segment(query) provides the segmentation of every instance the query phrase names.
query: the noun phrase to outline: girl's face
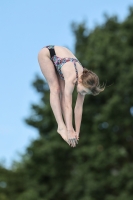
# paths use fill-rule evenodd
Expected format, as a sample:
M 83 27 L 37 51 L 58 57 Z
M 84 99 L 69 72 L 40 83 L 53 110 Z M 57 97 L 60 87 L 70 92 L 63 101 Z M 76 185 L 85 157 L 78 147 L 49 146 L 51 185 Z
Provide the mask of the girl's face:
M 77 92 L 81 94 L 82 95 L 91 94 L 91 91 L 87 88 L 83 86 L 81 82 L 78 82 L 77 88 Z

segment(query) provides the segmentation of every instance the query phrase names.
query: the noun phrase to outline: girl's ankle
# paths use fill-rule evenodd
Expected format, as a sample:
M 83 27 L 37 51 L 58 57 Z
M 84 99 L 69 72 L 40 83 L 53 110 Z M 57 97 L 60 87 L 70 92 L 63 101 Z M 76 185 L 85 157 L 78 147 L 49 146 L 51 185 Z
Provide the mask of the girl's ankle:
M 66 126 L 64 125 L 60 126 L 58 126 L 58 130 L 62 130 L 66 128 Z

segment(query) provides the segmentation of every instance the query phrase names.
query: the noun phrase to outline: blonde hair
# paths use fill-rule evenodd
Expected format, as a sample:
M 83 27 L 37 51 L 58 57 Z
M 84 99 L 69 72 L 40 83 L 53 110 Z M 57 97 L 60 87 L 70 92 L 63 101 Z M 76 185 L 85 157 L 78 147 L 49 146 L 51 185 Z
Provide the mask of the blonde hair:
M 100 92 L 104 91 L 105 87 L 106 86 L 100 86 L 99 81 L 99 79 L 97 75 L 93 72 L 92 71 L 85 68 L 83 70 L 83 74 L 81 76 L 82 83 L 84 87 L 88 88 L 92 93 L 93 96 L 94 94 L 94 96 L 99 94 Z

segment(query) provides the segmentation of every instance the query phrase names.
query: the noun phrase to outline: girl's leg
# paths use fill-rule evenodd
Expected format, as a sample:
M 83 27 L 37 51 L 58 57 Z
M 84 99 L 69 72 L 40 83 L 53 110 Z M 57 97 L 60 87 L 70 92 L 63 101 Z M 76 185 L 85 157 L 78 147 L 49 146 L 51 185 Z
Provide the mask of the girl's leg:
M 63 120 L 62 116 L 62 112 L 60 102 L 60 88 L 57 75 L 55 69 L 55 68 L 52 62 L 48 56 L 47 57 L 48 51 L 48 49 L 44 48 L 39 52 L 38 57 L 39 64 L 43 74 L 45 77 L 48 83 L 50 90 L 50 104 L 54 114 L 55 118 L 57 122 L 58 126 L 57 132 L 61 135 L 66 142 L 67 142 L 67 132 L 66 127 Z
M 64 91 L 65 85 L 65 81 L 60 78 L 59 74 L 57 74 L 58 79 L 60 87 L 60 91 L 61 89 L 60 94 L 60 102 L 62 113 L 64 120 L 65 122 L 65 102 Z
M 65 122 L 65 100 L 64 91 L 65 85 L 65 81 L 60 78 L 59 75 L 60 74 L 57 74 L 58 78 L 61 91 L 60 96 L 60 101 L 62 112 L 64 119 Z M 79 137 L 76 133 L 76 137 L 78 141 L 79 139 Z

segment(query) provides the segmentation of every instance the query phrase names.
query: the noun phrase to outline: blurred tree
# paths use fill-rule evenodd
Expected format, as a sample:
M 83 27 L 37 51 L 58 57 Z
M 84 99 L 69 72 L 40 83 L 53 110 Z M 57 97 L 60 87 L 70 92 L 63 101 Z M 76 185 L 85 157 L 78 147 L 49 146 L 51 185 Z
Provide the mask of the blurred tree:
M 21 193 L 26 190 L 25 183 L 25 182 L 27 179 L 25 171 L 26 170 L 22 168 L 23 164 L 16 164 L 14 168 L 13 166 L 11 170 L 7 169 L 3 166 L 1 164 L 0 169 L 0 200 L 13 200 L 13 199 L 17 200 L 19 192 L 20 193 Z
M 22 160 L 22 162 L 14 165 L 12 170 L 6 170 L 0 167 L 0 174 L 2 173 L 2 177 L 0 176 L 0 181 L 6 184 L 5 188 L 0 187 L 0 200 L 24 200 L 52 200 L 56 199 L 71 200 L 118 200 L 133 199 L 133 124 L 133 91 L 132 87 L 133 83 L 133 8 L 131 8 L 128 16 L 121 24 L 116 17 L 106 17 L 105 23 L 97 27 L 92 31 L 88 30 L 85 23 L 79 24 L 73 24 L 72 28 L 76 38 L 75 49 L 75 53 L 83 66 L 95 72 L 100 78 L 100 82 L 106 82 L 110 87 L 106 87 L 105 91 L 96 97 L 88 95 L 85 100 L 82 124 L 79 145 L 74 149 L 69 147 L 56 132 L 57 126 L 51 109 L 49 103 L 49 90 L 45 81 L 37 76 L 33 84 L 34 87 L 40 95 L 40 102 L 31 106 L 32 114 L 26 119 L 26 123 L 34 127 L 38 130 L 39 135 L 38 139 L 32 142 Z

